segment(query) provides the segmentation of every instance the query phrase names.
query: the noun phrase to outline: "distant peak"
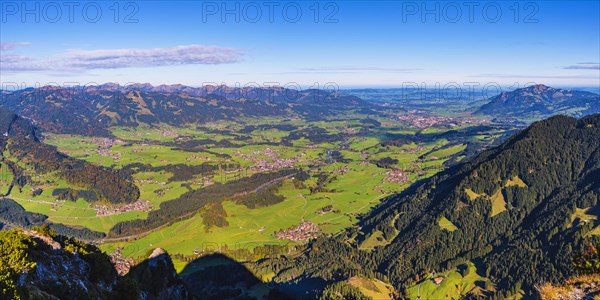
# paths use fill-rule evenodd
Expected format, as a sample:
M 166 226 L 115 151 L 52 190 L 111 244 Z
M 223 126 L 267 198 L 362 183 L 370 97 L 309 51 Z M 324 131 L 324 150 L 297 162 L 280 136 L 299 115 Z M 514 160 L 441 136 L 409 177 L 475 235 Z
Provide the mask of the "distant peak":
M 553 89 L 553 88 L 550 87 L 542 84 L 536 84 L 538 85 L 534 85 L 527 88 L 525 89 L 529 89 L 538 92 L 542 92 Z
M 533 85 L 529 87 L 536 88 L 545 88 L 543 89 L 552 88 L 543 84 L 535 84 L 537 85 Z
M 125 88 L 154 88 L 152 87 L 154 86 L 149 83 L 134 83 L 132 84 L 126 85 Z

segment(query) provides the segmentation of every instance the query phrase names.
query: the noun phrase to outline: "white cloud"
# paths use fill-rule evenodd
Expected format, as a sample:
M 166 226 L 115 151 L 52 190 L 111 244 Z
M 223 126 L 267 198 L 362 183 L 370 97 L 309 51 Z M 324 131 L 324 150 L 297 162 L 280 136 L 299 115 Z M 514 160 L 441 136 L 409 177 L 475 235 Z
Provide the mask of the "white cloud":
M 20 46 L 28 46 L 32 44 L 29 42 L 0 42 L 0 51 L 7 51 L 12 50 Z
M 126 49 L 104 50 L 69 50 L 66 55 L 66 59 L 70 61 L 70 65 L 77 68 L 92 69 L 107 69 L 137 67 L 147 67 L 171 65 L 202 64 L 221 64 L 234 63 L 241 60 L 241 54 L 237 49 L 214 46 L 191 45 L 170 48 Z
M 600 70 L 600 63 L 583 62 L 575 65 L 567 66 L 562 69 L 588 70 Z
M 3 71 L 12 72 L 35 71 L 70 72 L 81 72 L 87 70 L 128 68 L 137 67 L 152 67 L 178 65 L 209 64 L 229 64 L 241 61 L 243 54 L 238 49 L 215 46 L 197 45 L 187 45 L 168 48 L 136 48 L 101 50 L 93 50 L 71 49 L 56 57 L 38 60 L 21 56 L 13 52 L 7 53 L 18 45 L 14 43 L 2 43 L 2 49 L 7 49 L 0 54 L 0 66 Z

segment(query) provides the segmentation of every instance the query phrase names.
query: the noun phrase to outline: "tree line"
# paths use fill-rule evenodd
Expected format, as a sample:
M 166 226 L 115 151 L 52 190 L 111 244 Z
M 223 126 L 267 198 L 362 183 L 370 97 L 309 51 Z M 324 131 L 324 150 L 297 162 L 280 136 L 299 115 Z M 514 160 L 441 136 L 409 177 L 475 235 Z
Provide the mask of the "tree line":
M 58 171 L 59 176 L 74 186 L 81 187 L 94 192 L 96 197 L 89 198 L 101 201 L 107 201 L 114 204 L 130 203 L 135 202 L 139 198 L 140 192 L 138 188 L 131 181 L 108 168 L 98 166 L 81 160 L 75 159 L 57 151 L 55 147 L 48 145 L 23 137 L 14 137 L 9 140 L 7 147 L 10 152 L 12 158 L 27 164 L 31 166 L 36 172 L 43 174 L 51 172 Z
M 265 173 L 257 173 L 248 177 L 229 181 L 225 183 L 218 183 L 199 189 L 189 191 L 183 194 L 178 198 L 161 203 L 159 209 L 151 211 L 146 219 L 139 219 L 121 222 L 116 224 L 110 229 L 109 236 L 114 237 L 128 236 L 143 233 L 156 228 L 192 217 L 201 208 L 210 203 L 220 202 L 226 199 L 230 199 L 237 195 L 252 192 L 270 181 L 296 173 L 299 170 L 289 169 Z

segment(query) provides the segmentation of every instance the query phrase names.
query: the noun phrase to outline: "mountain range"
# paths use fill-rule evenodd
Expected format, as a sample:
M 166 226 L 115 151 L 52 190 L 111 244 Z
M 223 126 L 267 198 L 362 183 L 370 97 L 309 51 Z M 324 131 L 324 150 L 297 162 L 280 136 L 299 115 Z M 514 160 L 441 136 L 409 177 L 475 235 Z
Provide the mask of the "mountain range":
M 579 117 L 600 112 L 600 95 L 584 91 L 557 89 L 540 84 L 522 88 L 507 92 L 503 92 L 496 96 L 491 98 L 490 102 L 480 107 L 475 113 L 503 117 L 514 117 L 530 119 L 541 118 L 545 118 L 554 115 L 566 115 Z
M 380 107 L 354 96 L 343 93 L 315 89 L 301 90 L 279 87 L 244 87 L 212 86 L 192 87 L 178 84 L 168 85 L 133 84 L 122 86 L 112 83 L 102 85 L 67 87 L 48 86 L 12 91 L 0 91 L 0 106 L 34 122 L 41 129 L 49 132 L 104 136 L 110 136 L 109 126 L 130 126 L 168 124 L 177 127 L 221 120 L 239 121 L 247 117 L 272 117 L 299 118 L 307 120 L 323 120 L 331 116 L 376 112 Z M 478 108 L 474 113 L 493 116 L 537 120 L 560 114 L 579 117 L 600 112 L 600 95 L 583 91 L 556 89 L 541 84 L 505 92 L 489 99 L 489 103 Z
M 57 133 L 67 133 L 105 136 L 110 135 L 108 128 L 112 126 L 130 126 L 168 124 L 174 126 L 182 126 L 221 120 L 238 120 L 248 117 L 276 117 L 301 118 L 309 120 L 319 120 L 338 113 L 369 112 L 370 105 L 357 97 L 334 92 L 313 89 L 301 91 L 283 88 L 232 88 L 224 86 L 207 86 L 196 88 L 180 85 L 161 85 L 156 87 L 146 84 L 135 84 L 122 87 L 115 84 L 105 84 L 97 86 L 65 88 L 50 86 L 33 89 L 26 89 L 8 93 L 3 91 L 1 106 L 21 116 L 33 119 L 42 130 Z

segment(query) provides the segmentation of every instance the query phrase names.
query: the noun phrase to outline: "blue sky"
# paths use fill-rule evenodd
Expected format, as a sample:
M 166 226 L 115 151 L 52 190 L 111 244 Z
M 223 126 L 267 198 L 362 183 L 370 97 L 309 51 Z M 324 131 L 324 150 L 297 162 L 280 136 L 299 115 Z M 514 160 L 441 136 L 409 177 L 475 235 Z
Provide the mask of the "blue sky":
M 69 8 L 71 2 L 3 1 L 0 5 L 1 68 L 0 79 L 3 85 L 15 83 L 28 86 L 52 83 L 64 84 L 74 82 L 82 84 L 112 82 L 123 84 L 134 82 L 198 85 L 213 83 L 235 85 L 292 85 L 298 82 L 302 87 L 319 86 L 334 83 L 342 88 L 359 87 L 398 87 L 414 82 L 427 84 L 456 82 L 460 84 L 471 82 L 522 86 L 531 83 L 543 83 L 556 86 L 600 86 L 600 1 L 481 2 L 465 1 L 446 2 L 428 1 L 340 1 L 336 2 L 294 1 L 275 2 L 203 1 L 82 2 Z

